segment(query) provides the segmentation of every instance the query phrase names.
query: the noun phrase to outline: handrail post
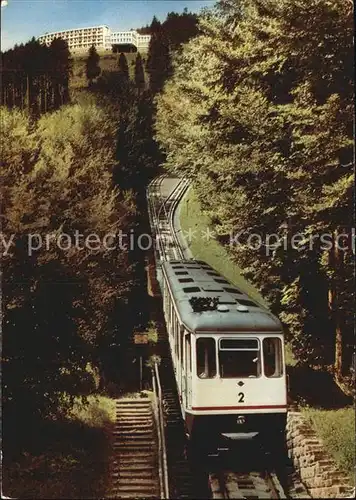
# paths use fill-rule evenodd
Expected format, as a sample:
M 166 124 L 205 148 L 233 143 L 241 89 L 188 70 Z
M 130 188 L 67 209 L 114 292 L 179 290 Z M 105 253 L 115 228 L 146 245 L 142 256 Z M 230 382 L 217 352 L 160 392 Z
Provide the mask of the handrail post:
M 163 463 L 163 472 L 164 494 L 164 498 L 168 499 L 169 497 L 168 475 L 167 458 L 166 450 L 165 433 L 163 416 L 162 401 L 162 392 L 159 375 L 158 366 L 156 362 L 154 366 L 155 370 L 156 380 L 158 392 L 159 419 L 161 438 L 162 443 Z
M 162 442 L 160 428 L 159 405 L 157 389 L 157 382 L 156 382 L 154 369 L 151 366 L 152 378 L 152 386 L 154 394 L 154 411 L 157 430 L 158 442 L 158 453 L 159 469 L 158 474 L 159 472 L 160 494 L 160 498 L 162 499 L 166 498 L 164 491 L 163 470 L 162 447 Z

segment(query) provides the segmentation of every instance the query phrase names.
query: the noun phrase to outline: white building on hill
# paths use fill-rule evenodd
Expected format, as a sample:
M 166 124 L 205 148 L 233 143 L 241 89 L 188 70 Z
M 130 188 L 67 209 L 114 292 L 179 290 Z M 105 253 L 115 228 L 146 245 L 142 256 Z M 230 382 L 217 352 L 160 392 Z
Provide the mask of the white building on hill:
M 111 42 L 110 40 L 111 45 L 118 44 L 131 44 L 137 47 L 137 51 L 144 50 L 148 50 L 148 48 L 151 36 L 149 35 L 142 35 L 135 31 L 127 31 L 125 32 L 112 32 L 111 35 Z
M 53 40 L 57 38 L 61 38 L 67 41 L 70 51 L 73 52 L 87 51 L 93 44 L 97 49 L 106 50 L 111 50 L 113 45 L 131 45 L 142 51 L 148 50 L 150 35 L 140 35 L 137 31 L 111 32 L 111 29 L 105 24 L 100 26 L 72 29 L 48 33 L 38 37 L 38 41 L 43 44 L 50 45 Z

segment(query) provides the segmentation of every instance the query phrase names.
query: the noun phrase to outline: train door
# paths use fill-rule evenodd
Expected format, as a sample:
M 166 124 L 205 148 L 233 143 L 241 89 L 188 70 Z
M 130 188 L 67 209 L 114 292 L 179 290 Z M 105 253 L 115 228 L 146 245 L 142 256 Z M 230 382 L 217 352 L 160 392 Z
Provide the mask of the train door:
M 184 400 L 186 408 L 191 408 L 192 402 L 192 370 L 191 347 L 191 335 L 186 333 L 185 338 L 184 352 L 185 360 L 184 364 L 185 368 L 184 384 L 185 400 Z

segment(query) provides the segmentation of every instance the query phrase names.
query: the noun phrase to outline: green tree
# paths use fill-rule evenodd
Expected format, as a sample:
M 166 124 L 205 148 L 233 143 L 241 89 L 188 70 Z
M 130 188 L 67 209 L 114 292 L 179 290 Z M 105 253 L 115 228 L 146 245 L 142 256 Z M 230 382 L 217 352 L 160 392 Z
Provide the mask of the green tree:
M 225 0 L 217 5 L 215 13 L 206 15 L 200 24 L 202 34 L 188 43 L 174 61 L 175 72 L 157 99 L 156 136 L 167 155 L 166 167 L 181 175 L 188 175 L 196 179 L 196 188 L 204 209 L 211 215 L 217 234 L 240 234 L 237 244 L 231 244 L 231 252 L 248 278 L 255 282 L 284 322 L 290 339 L 298 358 L 311 364 L 334 364 L 339 381 L 351 363 L 351 300 L 354 281 L 351 270 L 352 252 L 350 244 L 338 252 L 335 243 L 338 234 L 351 235 L 353 190 L 352 155 L 353 78 L 350 71 L 352 52 L 352 14 L 349 6 L 340 0 L 332 4 L 326 0 L 306 1 L 247 0 L 243 2 Z M 316 237 L 323 233 L 331 236 L 331 250 Z M 263 243 L 256 248 L 249 244 L 251 233 Z M 299 246 L 292 242 L 295 234 L 304 234 Z
M 120 55 L 118 60 L 118 64 L 120 75 L 120 77 L 124 83 L 129 81 L 129 71 L 127 59 L 124 53 L 120 53 Z
M 69 82 L 72 71 L 72 60 L 70 56 L 70 52 L 66 41 L 65 41 L 60 38 L 53 40 L 50 46 L 49 60 L 50 70 L 52 78 L 53 96 L 53 106 L 55 110 L 60 106 L 68 103 L 70 99 L 69 90 Z
M 103 245 L 104 237 L 121 229 L 125 231 L 135 208 L 130 196 L 112 188 L 112 173 L 115 162 L 112 138 L 115 130 L 115 121 L 105 112 L 92 104 L 67 106 L 53 113 L 44 115 L 35 125 L 21 112 L 2 110 L 1 139 L 4 143 L 3 154 L 3 180 L 2 205 L 4 220 L 2 231 L 8 242 L 14 234 L 11 250 L 3 256 L 3 288 L 6 298 L 3 302 L 3 409 L 6 449 L 15 443 L 25 447 L 26 430 L 31 423 L 33 433 L 43 418 L 58 417 L 60 412 L 70 408 L 74 397 L 86 395 L 93 388 L 92 379 L 86 369 L 89 362 L 103 373 L 118 369 L 111 356 L 117 358 L 130 333 L 127 319 L 127 300 L 131 286 L 131 274 L 127 251 L 112 245 L 113 241 L 107 240 L 108 246 Z M 95 234 L 96 243 L 84 244 L 90 234 Z
M 55 109 L 69 102 L 69 81 L 72 70 L 72 63 L 67 44 L 63 39 L 55 39 L 49 47 L 39 44 L 37 40 L 33 39 L 24 45 L 16 46 L 2 55 L 2 71 L 3 75 L 2 96 L 2 103 L 10 108 L 15 107 L 28 110 L 32 117 L 37 117 L 42 113 Z
M 152 93 L 155 94 L 161 91 L 166 80 L 171 73 L 171 58 L 168 38 L 165 31 L 160 23 L 154 18 L 151 25 L 151 37 L 149 45 L 146 69 L 149 76 L 149 87 Z
M 136 89 L 137 87 L 139 93 L 143 90 L 145 89 L 145 80 L 144 69 L 141 55 L 142 54 L 138 53 L 135 62 L 135 81 Z
M 184 43 L 187 43 L 191 39 L 198 35 L 199 31 L 198 26 L 198 15 L 188 12 L 186 7 L 182 13 L 171 12 L 167 14 L 167 17 L 163 24 L 163 28 L 165 31 L 169 41 L 170 49 L 173 51 L 180 49 Z
M 92 85 L 93 79 L 97 78 L 100 75 L 101 71 L 99 63 L 100 59 L 100 57 L 96 50 L 95 46 L 91 46 L 89 50 L 88 57 L 86 61 L 86 76 L 88 80 L 88 83 L 89 87 Z

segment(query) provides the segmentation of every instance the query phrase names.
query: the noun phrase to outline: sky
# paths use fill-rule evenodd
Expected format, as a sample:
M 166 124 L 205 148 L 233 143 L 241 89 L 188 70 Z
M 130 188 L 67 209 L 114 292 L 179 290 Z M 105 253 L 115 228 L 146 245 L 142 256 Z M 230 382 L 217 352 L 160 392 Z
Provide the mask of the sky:
M 4 51 L 18 44 L 26 42 L 34 36 L 38 37 L 46 32 L 57 31 L 73 28 L 106 24 L 113 30 L 127 30 L 144 26 L 150 23 L 154 15 L 160 20 L 164 20 L 167 13 L 173 11 L 181 13 L 186 6 L 190 12 L 198 12 L 204 7 L 213 6 L 216 0 L 30 0 L 1 0 L 1 50 Z

